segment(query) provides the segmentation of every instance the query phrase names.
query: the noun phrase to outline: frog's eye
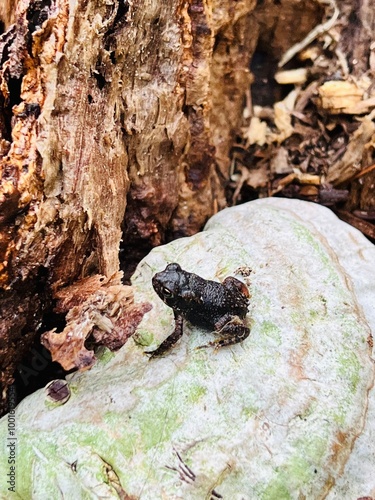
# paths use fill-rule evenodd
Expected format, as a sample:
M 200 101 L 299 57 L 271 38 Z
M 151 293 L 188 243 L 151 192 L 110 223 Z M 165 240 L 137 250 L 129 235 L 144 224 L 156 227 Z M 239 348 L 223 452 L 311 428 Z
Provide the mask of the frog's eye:
M 163 287 L 162 290 L 163 295 L 167 297 L 171 297 L 173 294 L 173 292 L 167 288 L 165 287 Z

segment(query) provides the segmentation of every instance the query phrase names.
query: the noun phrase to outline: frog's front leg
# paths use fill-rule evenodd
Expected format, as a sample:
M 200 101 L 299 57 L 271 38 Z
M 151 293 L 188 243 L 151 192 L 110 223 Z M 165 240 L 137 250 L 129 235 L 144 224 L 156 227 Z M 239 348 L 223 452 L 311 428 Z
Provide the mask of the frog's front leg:
M 244 320 L 239 317 L 235 315 L 231 315 L 228 313 L 221 318 L 215 325 L 215 330 L 220 337 L 218 339 L 207 344 L 199 347 L 200 348 L 211 347 L 215 347 L 217 349 L 224 346 L 231 345 L 241 342 L 247 338 L 250 333 L 250 329 L 245 324 Z
M 174 330 L 171 335 L 168 336 L 159 346 L 156 350 L 152 351 L 147 351 L 146 354 L 151 354 L 150 359 L 154 357 L 161 356 L 173 346 L 177 343 L 178 340 L 182 337 L 183 333 L 183 318 L 179 313 L 174 312 L 175 326 Z

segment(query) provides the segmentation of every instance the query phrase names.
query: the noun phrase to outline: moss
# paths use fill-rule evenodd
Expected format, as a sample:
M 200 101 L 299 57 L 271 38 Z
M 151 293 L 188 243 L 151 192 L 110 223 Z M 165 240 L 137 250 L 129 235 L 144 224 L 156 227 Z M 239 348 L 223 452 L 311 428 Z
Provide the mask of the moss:
M 315 320 L 320 318 L 321 314 L 322 313 L 318 310 L 314 309 L 310 309 L 308 314 L 309 316 L 310 321 L 315 322 Z
M 31 479 L 32 477 L 31 470 L 33 462 L 35 459 L 35 453 L 29 445 L 22 446 L 22 453 L 18 448 L 16 459 L 16 493 L 10 498 L 29 498 L 30 492 L 32 489 L 32 483 Z M 4 491 L 7 491 L 6 478 L 7 478 L 6 474 L 9 473 L 9 467 L 5 460 L 0 460 L 0 473 L 3 480 L 1 483 L 0 492 L 0 498 L 7 498 Z M 0 454 L 2 459 L 4 459 L 9 455 L 5 450 L 6 444 Z M 18 438 L 18 444 L 21 442 Z M 2 493 L 4 496 L 1 496 Z
M 319 294 L 318 299 L 325 307 L 327 304 L 327 298 L 325 296 L 321 295 L 320 296 Z
M 114 412 L 106 412 L 103 417 L 103 421 L 107 424 L 110 429 L 118 429 L 120 434 L 115 436 L 116 444 L 121 454 L 122 455 L 127 458 L 131 458 L 133 456 L 137 446 L 137 436 L 128 427 L 131 419 L 130 414 L 126 420 L 120 415 Z
M 138 424 L 140 429 L 144 449 L 148 450 L 161 443 L 169 440 L 173 431 L 178 427 L 180 419 L 179 420 L 177 412 L 164 408 L 159 408 L 151 414 L 147 412 L 139 416 Z
M 315 250 L 321 263 L 323 264 L 328 274 L 327 278 L 323 281 L 326 283 L 332 285 L 333 283 L 337 283 L 341 281 L 338 272 L 336 268 L 332 263 L 332 259 L 328 252 L 324 248 L 323 246 L 311 231 L 310 229 L 299 223 L 294 221 L 292 224 L 293 231 L 297 238 L 301 241 L 305 242 L 309 247 L 311 249 Z
M 266 352 L 262 352 L 257 355 L 257 362 L 262 371 L 263 376 L 271 377 L 275 376 L 277 369 L 277 364 L 280 357 L 280 353 L 275 349 L 270 349 Z
M 332 417 L 334 422 L 340 427 L 342 427 L 345 425 L 346 417 L 346 410 L 341 404 L 339 408 L 340 412 L 338 412 L 334 413 Z
M 82 423 L 80 424 L 76 423 L 65 427 L 64 431 L 61 435 L 63 440 L 65 439 L 68 442 L 72 442 L 77 443 L 77 446 L 88 446 L 97 449 L 101 454 L 105 454 L 104 450 L 110 448 L 109 442 L 112 441 L 111 436 L 106 433 L 104 429 L 91 424 Z
M 300 241 L 306 242 L 309 247 L 314 249 L 318 254 L 322 262 L 328 267 L 332 267 L 331 262 L 330 256 L 328 254 L 323 248 L 316 237 L 312 233 L 310 229 L 299 223 L 295 221 L 292 221 L 293 232 Z
M 258 414 L 259 410 L 259 408 L 255 406 L 247 406 L 242 409 L 242 414 L 245 420 L 245 421 L 249 420 Z
M 206 360 L 206 356 L 203 349 L 197 349 L 192 353 L 194 356 L 194 362 L 188 364 L 186 368 L 186 372 L 194 376 L 197 375 L 207 377 L 212 376 L 213 372 L 213 368 Z
M 291 499 L 291 491 L 295 493 L 299 491 L 302 486 L 310 483 L 313 478 L 315 464 L 319 464 L 327 449 L 327 441 L 323 438 L 319 438 L 316 436 L 307 436 L 306 439 L 301 439 L 295 442 L 293 447 L 296 451 L 283 466 L 275 471 L 276 477 L 267 486 L 260 496 L 263 500 L 274 500 Z
M 61 406 L 61 403 L 59 402 L 54 402 L 50 400 L 46 399 L 44 401 L 44 405 L 47 409 L 52 410 L 59 406 Z
M 47 464 L 50 459 L 51 453 L 55 460 L 57 447 L 56 443 L 47 442 L 44 432 L 40 435 L 37 444 L 33 440 L 34 434 L 21 433 L 17 435 L 19 450 L 18 448 L 16 467 L 16 490 L 19 498 L 29 498 L 30 492 L 34 490 L 32 486 L 33 480 L 33 469 L 36 463 L 42 461 Z M 53 469 L 50 474 L 53 475 Z
M 286 476 L 289 480 L 291 484 L 296 483 L 299 485 L 307 484 L 310 478 L 311 474 L 311 470 L 309 462 L 304 458 L 299 455 L 291 458 L 288 464 Z
M 308 461 L 309 464 L 319 463 L 327 450 L 327 440 L 323 437 L 319 437 L 315 435 L 309 435 L 302 439 L 298 440 L 294 443 L 294 447 L 298 452 L 297 458 L 293 457 L 291 460 L 292 464 L 302 460 L 298 457 L 304 457 L 304 459 Z

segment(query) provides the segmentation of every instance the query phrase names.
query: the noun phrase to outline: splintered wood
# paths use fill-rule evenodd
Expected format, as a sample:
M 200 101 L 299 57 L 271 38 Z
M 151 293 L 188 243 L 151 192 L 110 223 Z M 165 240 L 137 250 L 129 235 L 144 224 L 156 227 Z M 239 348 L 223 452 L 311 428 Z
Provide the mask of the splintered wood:
M 62 290 L 56 294 L 58 300 L 55 312 L 66 314 L 66 325 L 62 332 L 50 331 L 42 334 L 42 343 L 51 353 L 53 361 L 58 361 L 65 370 L 76 368 L 83 370 L 90 368 L 96 360 L 93 348 L 89 349 L 84 345 L 90 337 L 92 346 L 104 346 L 112 350 L 118 350 L 133 335 L 144 314 L 150 310 L 152 306 L 148 303 L 142 303 L 134 304 L 134 300 L 132 287 L 121 285 L 122 273 L 117 273 L 109 279 L 103 276 L 97 275 L 82 280 Z

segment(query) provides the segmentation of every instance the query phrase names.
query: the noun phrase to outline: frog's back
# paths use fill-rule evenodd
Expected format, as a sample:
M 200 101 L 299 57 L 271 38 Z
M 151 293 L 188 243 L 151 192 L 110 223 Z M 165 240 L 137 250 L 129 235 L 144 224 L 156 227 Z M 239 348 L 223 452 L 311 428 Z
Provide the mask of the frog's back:
M 214 328 L 214 325 L 225 316 L 237 316 L 242 319 L 246 317 L 249 300 L 240 290 L 233 289 L 229 289 L 221 283 L 209 280 L 204 280 L 198 276 L 193 275 L 190 281 L 191 289 L 194 289 L 194 300 L 191 300 L 183 314 L 188 321 L 195 325 L 207 328 Z

